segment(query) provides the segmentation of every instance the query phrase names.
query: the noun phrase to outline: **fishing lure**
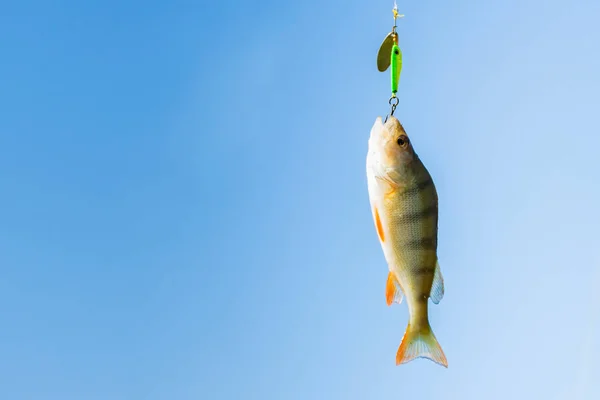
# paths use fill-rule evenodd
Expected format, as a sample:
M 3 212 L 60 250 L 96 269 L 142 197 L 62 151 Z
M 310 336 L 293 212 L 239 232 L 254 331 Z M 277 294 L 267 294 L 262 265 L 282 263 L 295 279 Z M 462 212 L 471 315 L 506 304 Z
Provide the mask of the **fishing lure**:
M 394 25 L 391 32 L 386 36 L 379 49 L 377 56 L 377 67 L 380 72 L 385 72 L 391 65 L 391 92 L 392 94 L 389 103 L 392 107 L 391 116 L 393 114 L 398 103 L 398 100 L 396 96 L 402 68 L 402 53 L 400 48 L 398 45 L 398 35 L 396 31 L 397 26 L 396 21 L 398 17 L 403 18 L 404 14 L 398 14 L 397 5 L 395 1 L 393 10 L 394 20 Z

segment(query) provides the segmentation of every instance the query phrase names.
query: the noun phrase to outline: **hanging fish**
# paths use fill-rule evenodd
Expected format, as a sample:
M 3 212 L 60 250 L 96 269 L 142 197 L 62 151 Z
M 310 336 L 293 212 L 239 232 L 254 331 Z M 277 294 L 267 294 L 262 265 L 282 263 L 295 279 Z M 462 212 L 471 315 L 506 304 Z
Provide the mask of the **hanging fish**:
M 390 116 L 384 124 L 378 116 L 371 130 L 366 161 L 369 197 L 376 231 L 389 269 L 386 287 L 386 304 L 400 303 L 405 295 L 409 311 L 409 322 L 396 355 L 396 366 L 419 357 L 427 358 L 447 368 L 446 357 L 431 328 L 428 318 L 428 298 L 438 305 L 444 294 L 444 284 L 437 258 L 438 206 L 437 192 L 431 176 L 417 155 L 403 127 L 396 117 Z

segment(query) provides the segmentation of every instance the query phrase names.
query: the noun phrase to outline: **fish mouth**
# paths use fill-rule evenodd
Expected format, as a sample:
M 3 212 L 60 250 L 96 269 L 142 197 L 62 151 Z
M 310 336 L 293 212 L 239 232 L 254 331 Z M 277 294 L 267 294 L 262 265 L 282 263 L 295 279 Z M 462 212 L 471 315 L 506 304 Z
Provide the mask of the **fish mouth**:
M 384 125 L 390 132 L 397 131 L 401 131 L 399 132 L 405 133 L 403 126 L 399 120 L 399 119 L 392 115 L 390 115 L 386 120 L 385 124 Z

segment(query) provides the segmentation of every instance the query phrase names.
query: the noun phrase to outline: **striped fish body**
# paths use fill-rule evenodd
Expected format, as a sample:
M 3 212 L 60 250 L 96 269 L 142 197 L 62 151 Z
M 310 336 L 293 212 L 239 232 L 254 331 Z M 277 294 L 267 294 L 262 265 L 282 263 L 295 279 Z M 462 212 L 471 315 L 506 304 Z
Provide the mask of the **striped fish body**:
M 446 358 L 430 327 L 428 319 L 428 299 L 431 298 L 434 303 L 439 303 L 443 296 L 443 281 L 437 259 L 438 199 L 434 183 L 429 173 L 415 152 L 400 122 L 395 117 L 390 117 L 385 125 L 378 119 L 373 127 L 369 141 L 369 152 L 367 158 L 367 172 L 370 202 L 377 233 L 389 270 L 386 288 L 386 299 L 389 306 L 394 302 L 401 303 L 404 296 L 408 305 L 410 317 L 408 326 L 397 353 L 396 364 L 405 363 L 419 357 L 428 358 L 442 365 L 447 366 Z
M 381 212 L 381 218 L 387 222 L 389 237 L 389 246 L 382 243 L 390 271 L 396 278 L 406 297 L 411 316 L 411 323 L 421 323 L 427 320 L 427 300 L 430 296 L 437 259 L 437 225 L 438 215 L 437 194 L 432 179 L 418 157 L 407 171 L 407 179 L 406 186 L 397 188 L 384 197 L 384 205 Z

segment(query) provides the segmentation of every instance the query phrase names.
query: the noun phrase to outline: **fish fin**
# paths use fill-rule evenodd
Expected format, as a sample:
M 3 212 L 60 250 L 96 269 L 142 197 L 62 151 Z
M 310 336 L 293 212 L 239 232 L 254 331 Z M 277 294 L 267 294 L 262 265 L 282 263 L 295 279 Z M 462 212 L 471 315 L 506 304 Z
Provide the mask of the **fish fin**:
M 392 272 L 389 272 L 386 285 L 386 302 L 389 307 L 393 302 L 401 304 L 403 297 L 403 292 L 400 286 L 398 281 Z
M 398 350 L 396 357 L 396 365 L 404 364 L 417 358 L 427 358 L 444 367 L 448 367 L 447 359 L 429 324 L 419 330 L 414 330 L 409 323 Z
M 436 263 L 431 291 L 430 292 L 430 297 L 434 304 L 438 304 L 444 296 L 444 283 L 440 268 L 439 262 L 436 261 Z
M 377 175 L 376 177 L 377 181 L 380 185 L 383 184 L 386 192 L 391 192 L 396 189 L 399 185 L 387 174 L 383 174 L 385 175 Z M 385 185 L 389 186 L 387 187 L 389 188 L 385 188 Z
M 377 207 L 374 207 L 374 214 L 376 227 L 379 238 L 382 243 L 385 241 L 385 237 L 384 233 L 383 226 Z

